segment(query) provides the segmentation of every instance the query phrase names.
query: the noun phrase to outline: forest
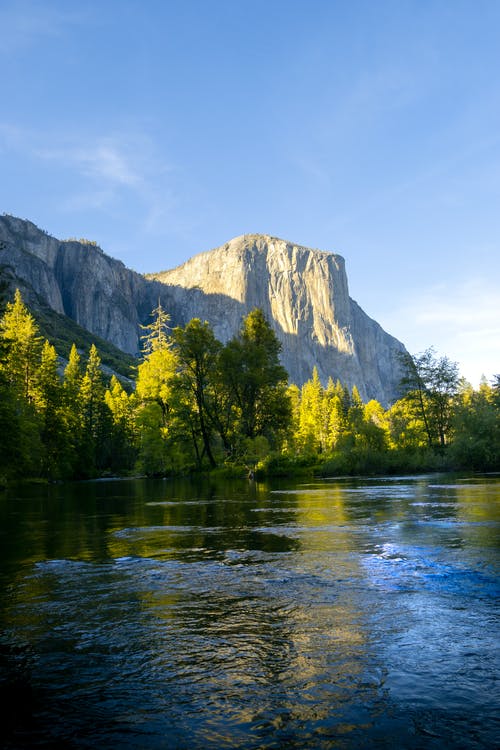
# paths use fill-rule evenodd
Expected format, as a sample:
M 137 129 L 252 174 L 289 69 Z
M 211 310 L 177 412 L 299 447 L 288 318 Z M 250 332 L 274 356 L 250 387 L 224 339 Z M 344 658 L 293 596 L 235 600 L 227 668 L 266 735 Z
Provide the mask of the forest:
M 332 380 L 322 385 L 315 369 L 303 387 L 288 383 L 288 374 L 279 362 L 280 344 L 260 308 L 252 311 L 243 320 L 239 334 L 225 344 L 217 340 L 210 325 L 195 318 L 184 327 L 171 328 L 168 314 L 160 305 L 151 313 L 151 323 L 143 327 L 142 355 L 127 379 L 105 371 L 95 344 L 85 353 L 72 346 L 68 359 L 61 358 L 53 345 L 41 336 L 37 322 L 18 292 L 4 307 L 0 322 L 0 486 L 11 480 L 31 478 L 51 481 L 127 475 L 165 476 L 210 471 L 260 478 L 301 473 L 322 475 L 367 474 L 445 470 L 490 471 L 500 470 L 500 375 L 482 381 L 477 391 L 459 375 L 457 365 L 430 348 L 421 354 L 402 356 L 401 397 L 387 409 L 375 400 L 363 403 L 356 388 Z

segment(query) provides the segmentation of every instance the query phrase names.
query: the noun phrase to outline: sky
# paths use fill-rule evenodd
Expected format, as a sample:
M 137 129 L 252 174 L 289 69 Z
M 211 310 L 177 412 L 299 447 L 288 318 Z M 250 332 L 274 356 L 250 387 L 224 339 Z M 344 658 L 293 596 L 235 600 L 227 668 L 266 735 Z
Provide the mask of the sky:
M 59 239 L 74 237 L 95 240 L 104 251 L 140 273 L 171 269 L 199 252 L 214 248 L 243 233 L 265 233 L 306 246 L 338 253 L 345 258 L 351 297 L 414 355 L 433 345 L 438 354 L 458 363 L 461 374 L 475 386 L 500 370 L 500 3 L 495 0 L 43 0 L 0 0 L 0 211 L 28 219 Z

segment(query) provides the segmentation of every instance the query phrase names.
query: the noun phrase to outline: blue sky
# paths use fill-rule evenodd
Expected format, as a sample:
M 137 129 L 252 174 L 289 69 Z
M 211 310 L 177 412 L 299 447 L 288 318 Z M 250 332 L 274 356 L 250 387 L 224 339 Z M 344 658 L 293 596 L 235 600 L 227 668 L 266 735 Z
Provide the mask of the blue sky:
M 500 2 L 493 0 L 98 0 L 30 1 L 2 0 L 0 7 L 2 91 L 0 101 L 0 211 L 27 218 L 59 238 L 83 237 L 97 241 L 105 251 L 140 272 L 165 270 L 243 233 L 262 232 L 345 256 L 351 296 L 414 354 L 430 346 L 459 363 L 461 372 L 476 386 L 482 373 L 489 378 L 500 370 Z

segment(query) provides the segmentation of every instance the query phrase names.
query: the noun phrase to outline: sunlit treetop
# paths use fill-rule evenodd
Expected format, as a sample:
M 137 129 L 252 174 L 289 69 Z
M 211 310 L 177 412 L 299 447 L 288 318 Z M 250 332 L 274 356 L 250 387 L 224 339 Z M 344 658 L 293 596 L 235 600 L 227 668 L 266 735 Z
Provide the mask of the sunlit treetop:
M 155 351 L 170 348 L 171 344 L 170 340 L 169 331 L 170 316 L 163 308 L 160 301 L 158 301 L 158 306 L 152 311 L 151 316 L 153 319 L 152 323 L 144 326 L 141 325 L 141 329 L 146 332 L 140 338 L 143 343 L 141 350 L 145 357 Z

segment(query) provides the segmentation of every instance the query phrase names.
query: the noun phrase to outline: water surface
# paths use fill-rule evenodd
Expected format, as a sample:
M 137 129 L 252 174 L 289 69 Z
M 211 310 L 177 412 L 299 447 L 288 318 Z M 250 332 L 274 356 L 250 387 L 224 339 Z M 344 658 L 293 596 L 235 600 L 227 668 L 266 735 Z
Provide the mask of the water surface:
M 453 478 L 433 475 L 423 477 L 329 480 L 271 486 L 255 483 L 132 481 L 95 482 L 11 491 L 0 498 L 0 669 L 0 695 L 9 715 L 2 728 L 4 747 L 119 748 L 493 748 L 499 743 L 498 636 L 500 481 L 494 477 Z

